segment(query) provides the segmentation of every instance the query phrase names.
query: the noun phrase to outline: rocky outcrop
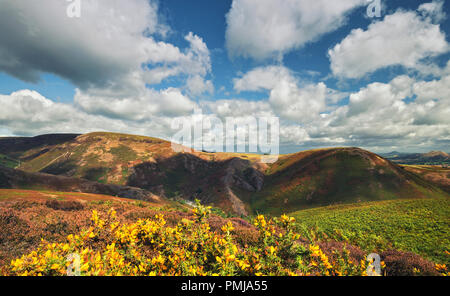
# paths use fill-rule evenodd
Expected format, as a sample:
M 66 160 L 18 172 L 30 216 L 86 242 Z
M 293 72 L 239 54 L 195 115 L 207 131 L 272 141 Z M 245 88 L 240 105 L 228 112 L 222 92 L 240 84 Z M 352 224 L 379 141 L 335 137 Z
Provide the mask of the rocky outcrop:
M 239 158 L 233 158 L 226 164 L 225 169 L 225 173 L 222 179 L 223 184 L 225 188 L 227 195 L 232 205 L 233 210 L 238 214 L 246 216 L 249 214 L 245 208 L 245 204 L 236 196 L 232 190 L 233 187 L 237 187 L 251 192 L 256 192 L 261 190 L 264 182 L 264 174 L 258 170 L 247 160 Z

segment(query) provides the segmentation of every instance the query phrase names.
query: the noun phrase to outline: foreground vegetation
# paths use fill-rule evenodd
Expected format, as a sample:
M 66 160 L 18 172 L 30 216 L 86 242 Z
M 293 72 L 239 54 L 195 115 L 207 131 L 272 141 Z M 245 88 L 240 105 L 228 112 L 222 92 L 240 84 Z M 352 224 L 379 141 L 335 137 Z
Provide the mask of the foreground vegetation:
M 109 211 L 105 220 L 101 219 L 97 211 L 93 211 L 91 227 L 75 235 L 69 235 L 64 243 L 49 243 L 43 242 L 37 250 L 12 261 L 10 265 L 3 269 L 3 275 L 67 275 L 67 268 L 75 266 L 74 272 L 84 275 L 238 275 L 366 275 L 366 261 L 353 262 L 345 251 L 341 254 L 335 253 L 333 258 L 329 257 L 314 243 L 305 246 L 295 242 L 301 237 L 291 230 L 294 219 L 284 215 L 281 218 L 267 221 L 264 216 L 258 216 L 253 222 L 259 233 L 256 245 L 240 248 L 238 243 L 233 240 L 231 233 L 234 229 L 233 223 L 229 222 L 223 225 L 220 232 L 212 232 L 208 223 L 209 208 L 199 205 L 193 210 L 194 220 L 184 219 L 174 227 L 167 226 L 163 215 L 157 215 L 152 219 L 141 219 L 132 224 L 121 224 L 116 221 L 116 213 L 113 209 Z M 79 270 L 75 268 L 79 259 Z
M 351 222 L 338 229 L 339 235 L 327 235 L 318 230 L 314 223 L 307 225 L 314 215 L 307 218 L 296 213 L 298 221 L 285 215 L 278 218 L 267 218 L 261 215 L 247 220 L 227 215 L 216 209 L 198 205 L 193 210 L 190 206 L 177 203 L 156 204 L 91 194 L 18 190 L 0 190 L 0 271 L 0 275 L 66 275 L 68 269 L 81 275 L 365 275 L 367 271 L 367 255 L 376 250 L 385 264 L 382 270 L 383 275 L 432 275 L 447 274 L 445 260 L 427 260 L 415 254 L 397 250 L 382 240 L 379 229 L 373 228 L 375 234 L 360 232 L 352 235 Z M 434 233 L 437 244 L 448 245 L 444 240 L 448 238 L 448 233 Z M 314 210 L 316 214 L 333 213 L 334 208 Z M 435 204 L 444 211 L 437 220 L 446 217 L 445 209 L 449 204 Z M 349 209 L 358 207 L 347 205 L 336 211 L 336 217 L 345 208 Z M 420 212 L 417 207 L 407 213 L 413 216 Z M 432 214 L 422 218 L 433 221 Z M 374 241 L 379 243 L 376 247 L 370 246 Z M 78 257 L 80 270 L 76 269 Z M 432 209 L 428 203 L 422 206 Z M 366 212 L 369 217 L 373 212 Z
M 348 242 L 370 252 L 374 251 L 379 252 L 392 248 L 416 253 L 436 262 L 450 264 L 450 200 L 446 198 L 437 198 L 435 199 L 401 200 L 374 202 L 359 204 L 332 206 L 296 212 L 292 214 L 301 223 L 297 230 L 306 235 L 313 228 L 318 236 Z

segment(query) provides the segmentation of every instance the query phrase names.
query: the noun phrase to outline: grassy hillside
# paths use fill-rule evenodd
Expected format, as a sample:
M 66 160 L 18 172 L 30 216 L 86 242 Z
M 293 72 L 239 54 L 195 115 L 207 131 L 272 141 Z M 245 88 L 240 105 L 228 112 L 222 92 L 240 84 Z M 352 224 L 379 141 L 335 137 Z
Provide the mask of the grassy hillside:
M 22 163 L 20 168 L 27 171 L 34 172 L 38 172 L 82 178 L 102 183 L 110 183 L 123 185 L 127 182 L 128 170 L 135 165 L 147 161 L 152 161 L 154 154 L 163 155 L 170 151 L 170 143 L 158 139 L 136 136 L 108 133 L 93 133 L 86 135 L 77 137 L 70 141 L 57 145 L 40 147 L 36 150 L 26 152 L 20 157 L 28 159 Z M 29 155 L 33 153 L 34 157 Z
M 17 168 L 15 167 L 19 166 L 19 161 L 16 160 L 9 157 L 5 155 L 0 154 L 0 166 L 2 166 L 10 168 Z
M 317 232 L 323 232 L 330 238 L 347 241 L 364 249 L 369 252 L 375 251 L 379 252 L 391 248 L 414 252 L 434 261 L 446 264 L 450 264 L 450 198 L 436 198 L 434 199 L 408 200 L 396 200 L 324 207 L 300 211 L 290 214 L 295 217 L 304 229 L 317 228 Z
M 439 188 L 425 181 L 413 173 L 408 172 L 396 165 L 370 152 L 356 148 L 333 148 L 307 151 L 280 157 L 279 161 L 269 167 L 265 173 L 264 186 L 260 192 L 249 194 L 242 191 L 238 191 L 256 212 L 276 214 L 303 209 L 328 205 L 371 201 L 388 200 L 406 198 L 420 198 L 442 196 L 447 196 Z
M 146 200 L 161 203 L 167 202 L 166 200 L 147 191 L 140 188 L 110 184 L 102 184 L 82 179 L 51 175 L 40 173 L 32 173 L 4 167 L 0 167 L 0 188 L 7 189 L 23 189 L 44 190 L 48 190 L 70 192 L 79 192 L 109 195 L 119 197 L 140 200 Z
M 400 166 L 368 151 L 356 148 L 336 148 L 312 150 L 281 156 L 275 164 L 259 164 L 259 156 L 252 154 L 189 152 L 175 152 L 168 141 L 146 137 L 109 133 L 93 133 L 84 135 L 50 135 L 31 138 L 0 138 L 0 189 L 0 204 L 0 265 L 24 254 L 24 258 L 0 269 L 0 274 L 26 274 L 39 272 L 31 262 L 37 256 L 42 259 L 42 271 L 47 275 L 58 275 L 55 263 L 44 258 L 49 247 L 56 251 L 55 260 L 64 261 L 68 251 L 87 250 L 84 274 L 109 274 L 250 275 L 260 274 L 277 275 L 295 274 L 302 275 L 359 275 L 365 273 L 364 256 L 373 251 L 378 252 L 386 263 L 385 274 L 394 275 L 438 274 L 433 262 L 449 264 L 450 203 L 447 185 L 449 178 L 448 171 L 434 167 L 416 166 Z M 99 227 L 98 217 L 90 220 L 93 209 L 103 217 L 109 216 L 113 207 L 117 212 L 117 224 Z M 191 212 L 191 203 L 174 202 L 195 199 L 217 207 L 207 220 L 209 209 L 200 205 Z M 111 249 L 116 244 L 123 259 L 109 264 Z M 262 213 L 269 217 L 258 216 L 253 221 L 230 217 L 230 213 L 245 216 Z M 156 234 L 165 243 L 155 245 L 140 238 Z M 296 224 L 286 216 L 275 219 L 271 217 L 290 212 L 297 220 Z M 67 234 L 79 234 L 76 242 L 67 238 Z M 133 229 L 138 229 L 144 236 L 135 237 Z M 74 193 L 74 191 L 104 194 L 100 195 Z M 41 238 L 50 242 L 39 245 Z M 38 251 L 26 255 L 32 248 Z M 93 264 L 91 255 L 97 257 Z M 54 248 L 52 242 L 60 242 Z M 126 261 L 127 266 L 118 266 Z
M 4 137 L 0 138 L 0 153 L 8 156 L 14 159 L 21 159 L 25 160 L 35 158 L 40 153 L 44 152 L 51 147 L 63 144 L 76 138 L 80 134 L 49 134 L 33 137 Z

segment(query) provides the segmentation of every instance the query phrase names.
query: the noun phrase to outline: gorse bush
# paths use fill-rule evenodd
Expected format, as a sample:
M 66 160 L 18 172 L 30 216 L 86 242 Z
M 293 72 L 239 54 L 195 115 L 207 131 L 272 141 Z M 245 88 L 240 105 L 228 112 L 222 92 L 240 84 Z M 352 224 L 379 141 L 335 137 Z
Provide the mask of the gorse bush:
M 185 218 L 172 227 L 167 225 L 163 215 L 159 214 L 152 219 L 140 219 L 134 223 L 121 223 L 117 221 L 115 209 L 111 209 L 101 216 L 95 209 L 92 213 L 92 226 L 77 234 L 68 236 L 66 242 L 50 243 L 43 240 L 40 246 L 34 251 L 14 260 L 0 272 L 4 275 L 46 276 L 58 276 L 67 275 L 68 270 L 84 276 L 119 276 L 123 275 L 144 276 L 180 276 L 233 275 L 237 276 L 270 275 L 282 276 L 287 275 L 366 275 L 367 266 L 365 261 L 356 262 L 350 258 L 348 251 L 336 252 L 330 257 L 314 242 L 304 243 L 298 234 L 294 232 L 294 218 L 284 215 L 278 218 L 268 220 L 262 215 L 256 217 L 253 223 L 258 230 L 257 244 L 241 246 L 232 235 L 236 227 L 229 221 L 217 231 L 212 231 L 208 221 L 211 209 L 197 203 L 197 207 L 193 209 L 194 219 Z

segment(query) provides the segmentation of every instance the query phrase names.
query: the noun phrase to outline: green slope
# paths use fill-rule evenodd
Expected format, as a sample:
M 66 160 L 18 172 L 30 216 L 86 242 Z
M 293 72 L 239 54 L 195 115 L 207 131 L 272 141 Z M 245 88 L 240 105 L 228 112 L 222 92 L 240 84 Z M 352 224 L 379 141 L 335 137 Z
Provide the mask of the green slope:
M 2 166 L 10 168 L 16 168 L 19 164 L 20 162 L 12 158 L 2 154 L 0 154 L 0 166 Z
M 318 232 L 323 232 L 330 238 L 347 241 L 359 246 L 369 252 L 379 252 L 389 248 L 399 249 L 416 253 L 437 262 L 450 264 L 450 255 L 445 253 L 450 251 L 450 198 L 435 198 L 433 199 L 409 200 L 397 200 L 323 207 L 290 213 L 305 229 L 317 226 Z

